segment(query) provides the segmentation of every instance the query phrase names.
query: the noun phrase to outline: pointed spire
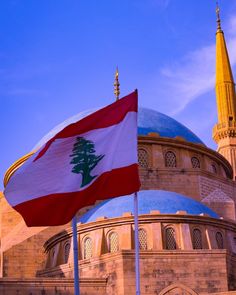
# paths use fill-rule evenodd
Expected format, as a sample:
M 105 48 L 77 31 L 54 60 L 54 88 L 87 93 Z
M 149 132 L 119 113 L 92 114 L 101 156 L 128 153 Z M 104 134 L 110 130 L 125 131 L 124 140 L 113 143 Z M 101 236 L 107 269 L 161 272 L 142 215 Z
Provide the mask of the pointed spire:
M 116 101 L 119 99 L 120 91 L 119 74 L 118 67 L 116 67 L 115 79 L 114 84 L 114 92 L 116 99 Z
M 218 125 L 221 124 L 227 125 L 232 124 L 232 121 L 236 122 L 236 108 L 235 87 L 234 80 L 230 63 L 227 47 L 223 31 L 221 28 L 221 22 L 219 12 L 219 7 L 217 2 L 217 7 L 216 11 L 217 15 L 217 20 L 216 45 L 216 84 L 215 86 L 217 103 Z
M 216 44 L 216 84 L 220 83 L 229 82 L 234 83 L 230 62 L 229 58 L 226 44 L 224 34 L 221 28 L 221 21 L 220 19 L 218 1 L 216 10 L 217 16 L 217 23 Z
M 220 13 L 220 9 L 218 3 L 218 1 L 216 1 L 216 8 L 217 22 L 217 32 L 220 31 L 221 31 L 221 26 Z
M 235 86 L 225 39 L 224 34 L 221 28 L 221 23 L 218 2 L 217 5 L 216 11 L 217 15 L 217 21 L 216 44 L 216 86 L 215 84 L 216 96 L 217 108 L 218 120 L 217 124 L 213 127 L 213 138 L 218 146 L 218 152 L 226 158 L 232 166 L 234 179 L 236 179 L 236 112 L 236 103 Z

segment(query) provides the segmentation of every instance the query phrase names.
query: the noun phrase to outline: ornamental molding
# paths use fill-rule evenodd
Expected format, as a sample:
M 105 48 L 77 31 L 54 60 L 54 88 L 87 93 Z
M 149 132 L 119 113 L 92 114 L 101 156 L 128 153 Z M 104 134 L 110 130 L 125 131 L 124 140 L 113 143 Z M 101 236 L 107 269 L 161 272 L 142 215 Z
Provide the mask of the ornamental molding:
M 198 293 L 197 293 L 188 287 L 180 283 L 175 283 L 173 284 L 172 284 L 162 290 L 158 295 L 163 295 L 167 294 L 172 291 L 174 291 L 174 289 L 181 289 L 181 291 L 185 291 L 182 293 L 186 294 L 186 293 L 190 295 L 198 295 Z
M 216 125 L 215 125 L 213 129 L 213 131 L 212 136 L 214 140 L 215 140 L 217 144 L 219 140 L 226 138 L 236 138 L 236 127 L 228 127 L 230 126 L 223 127 Z

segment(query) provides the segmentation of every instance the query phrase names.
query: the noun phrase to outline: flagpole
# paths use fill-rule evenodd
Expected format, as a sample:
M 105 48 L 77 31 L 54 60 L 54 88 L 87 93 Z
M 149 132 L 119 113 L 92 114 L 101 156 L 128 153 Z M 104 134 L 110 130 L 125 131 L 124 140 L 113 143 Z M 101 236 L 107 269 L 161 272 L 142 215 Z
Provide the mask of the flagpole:
M 78 245 L 77 228 L 77 216 L 75 215 L 72 220 L 73 238 L 73 249 L 74 267 L 74 295 L 80 295 L 79 280 L 79 272 L 78 261 L 79 263 L 78 256 Z
M 139 245 L 138 226 L 138 195 L 136 191 L 134 194 L 134 213 L 135 233 L 135 266 L 136 286 L 136 295 L 140 295 L 140 274 L 139 255 Z M 116 69 L 114 85 L 114 92 L 116 99 L 116 101 L 119 100 L 120 90 L 119 75 L 118 66 Z M 137 88 L 135 91 L 137 92 Z
M 140 272 L 139 255 L 139 244 L 138 227 L 138 195 L 136 191 L 134 194 L 134 214 L 135 232 L 135 267 L 136 285 L 136 295 L 140 295 Z

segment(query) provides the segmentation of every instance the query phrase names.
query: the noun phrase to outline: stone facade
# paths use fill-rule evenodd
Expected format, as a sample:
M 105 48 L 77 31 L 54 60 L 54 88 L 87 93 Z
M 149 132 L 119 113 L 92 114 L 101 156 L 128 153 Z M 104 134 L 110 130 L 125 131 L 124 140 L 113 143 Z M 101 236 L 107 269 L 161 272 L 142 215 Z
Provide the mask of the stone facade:
M 235 274 L 234 265 L 236 249 L 235 239 L 236 235 L 236 225 L 222 219 L 217 221 L 206 216 L 191 216 L 179 211 L 176 215 L 166 215 L 150 212 L 150 215 L 139 216 L 140 228 L 146 231 L 146 246 L 140 253 L 140 258 L 142 289 L 142 294 L 158 294 L 172 284 L 180 283 L 190 289 L 197 294 L 220 292 L 234 290 Z M 80 257 L 80 273 L 81 277 L 93 276 L 107 278 L 106 294 L 135 294 L 134 268 L 134 234 L 133 217 L 127 214 L 121 218 L 109 219 L 104 218 L 88 224 L 82 224 L 78 226 Z M 71 250 L 66 264 L 64 259 L 65 251 L 64 246 L 68 241 L 71 245 L 71 231 L 69 230 L 50 239 L 45 245 L 48 255 L 46 269 L 38 272 L 39 277 L 73 277 L 72 255 Z M 167 251 L 165 229 L 170 226 L 176 230 L 177 250 Z M 108 245 L 108 239 L 110 231 L 118 233 L 119 247 L 115 253 L 110 253 Z M 91 257 L 87 259 L 84 258 L 85 237 L 91 237 L 93 245 Z M 202 241 L 201 249 L 195 249 L 199 246 L 193 238 L 194 229 L 200 230 L 202 235 Z M 222 234 L 223 240 L 222 249 L 220 249 L 216 237 L 217 233 Z M 57 260 L 53 259 L 53 253 L 56 246 L 59 250 L 57 252 Z

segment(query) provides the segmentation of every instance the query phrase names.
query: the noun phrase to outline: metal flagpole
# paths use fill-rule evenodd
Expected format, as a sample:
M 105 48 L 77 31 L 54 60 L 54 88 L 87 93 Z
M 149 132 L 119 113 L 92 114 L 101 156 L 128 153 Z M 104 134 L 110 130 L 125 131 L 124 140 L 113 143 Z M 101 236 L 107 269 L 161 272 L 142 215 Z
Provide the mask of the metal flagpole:
M 77 229 L 77 216 L 75 215 L 72 220 L 73 236 L 73 249 L 74 267 L 74 295 L 80 295 L 79 280 L 79 272 L 78 261 L 79 263 L 78 256 L 78 246 Z
M 139 244 L 138 227 L 138 195 L 136 191 L 134 194 L 134 214 L 135 232 L 135 267 L 136 285 L 136 295 L 140 295 L 140 272 L 139 255 Z
M 138 227 L 138 196 L 136 191 L 134 194 L 134 213 L 135 233 L 135 266 L 136 286 L 136 295 L 140 295 L 140 275 L 139 256 L 139 246 Z M 116 99 L 116 101 L 119 100 L 120 90 L 119 75 L 118 66 L 116 69 L 114 85 L 114 92 Z

